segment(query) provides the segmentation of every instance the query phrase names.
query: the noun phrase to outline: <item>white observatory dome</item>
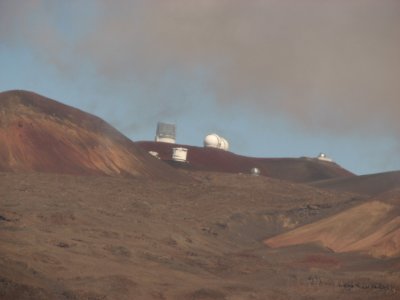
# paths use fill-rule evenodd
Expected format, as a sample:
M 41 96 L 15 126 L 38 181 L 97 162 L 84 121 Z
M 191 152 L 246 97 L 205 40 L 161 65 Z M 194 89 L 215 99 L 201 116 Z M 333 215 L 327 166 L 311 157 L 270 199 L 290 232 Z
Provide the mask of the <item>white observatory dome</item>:
M 260 174 L 261 173 L 259 168 L 253 167 L 255 168 L 252 168 L 250 172 L 251 174 L 251 175 L 255 176 L 259 176 Z
M 206 136 L 204 140 L 204 147 L 220 148 L 221 142 L 221 138 L 216 134 L 210 134 Z
M 229 148 L 229 144 L 227 140 L 214 133 L 206 136 L 204 140 L 204 147 L 221 149 L 227 151 Z
M 328 157 L 325 153 L 320 153 L 317 158 L 318 160 L 322 161 L 333 162 L 332 158 Z
M 229 149 L 229 145 L 228 141 L 224 138 L 220 137 L 221 139 L 221 149 L 227 151 Z

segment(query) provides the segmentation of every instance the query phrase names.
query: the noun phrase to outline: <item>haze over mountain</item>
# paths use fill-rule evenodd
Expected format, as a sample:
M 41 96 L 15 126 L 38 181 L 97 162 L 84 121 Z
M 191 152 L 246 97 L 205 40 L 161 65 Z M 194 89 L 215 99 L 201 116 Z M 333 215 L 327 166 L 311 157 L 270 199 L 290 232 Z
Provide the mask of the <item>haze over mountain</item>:
M 400 170 L 400 129 L 400 0 L 114 0 L 63 1 L 35 0 L 0 0 L 0 91 L 11 90 L 0 94 L 0 300 L 400 300 Z M 157 121 L 177 124 L 177 144 L 156 143 L 152 141 Z M 226 137 L 232 152 L 200 147 L 205 136 L 214 132 Z M 187 161 L 171 161 L 173 146 L 188 148 Z M 323 151 L 337 163 L 315 159 Z M 262 176 L 250 176 L 250 168 L 259 167 Z
M 220 133 L 230 141 L 233 151 L 248 156 L 289 157 L 312 156 L 325 152 L 346 168 L 357 174 L 366 174 L 400 169 L 399 148 L 400 124 L 398 120 L 400 85 L 400 37 L 400 2 L 396 0 L 356 0 L 344 1 L 286 0 L 183 0 L 153 1 L 141 0 L 93 1 L 1 0 L 0 5 L 0 63 L 6 71 L 0 73 L 0 90 L 26 89 L 35 91 L 101 117 L 133 140 L 145 140 L 153 136 L 156 121 L 175 122 L 179 129 L 179 141 L 184 144 L 201 145 L 202 137 L 211 132 Z

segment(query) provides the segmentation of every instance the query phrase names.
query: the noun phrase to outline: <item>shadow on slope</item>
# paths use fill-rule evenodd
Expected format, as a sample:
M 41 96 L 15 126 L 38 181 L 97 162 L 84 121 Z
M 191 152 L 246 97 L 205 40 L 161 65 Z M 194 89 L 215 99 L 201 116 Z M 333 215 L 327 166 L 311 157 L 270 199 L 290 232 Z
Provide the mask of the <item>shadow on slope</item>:
M 368 175 L 356 176 L 345 178 L 338 178 L 316 182 L 311 185 L 318 188 L 328 189 L 346 192 L 350 192 L 372 196 L 374 196 L 396 189 L 400 188 L 400 171 L 391 171 L 393 172 L 388 172 Z

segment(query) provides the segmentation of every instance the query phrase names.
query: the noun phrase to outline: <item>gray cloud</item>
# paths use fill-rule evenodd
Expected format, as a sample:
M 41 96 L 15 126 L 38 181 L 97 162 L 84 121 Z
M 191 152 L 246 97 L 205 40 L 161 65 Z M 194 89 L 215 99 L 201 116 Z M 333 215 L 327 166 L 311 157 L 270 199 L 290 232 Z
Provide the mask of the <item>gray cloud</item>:
M 5 38 L 19 34 L 55 65 L 70 72 L 71 61 L 84 61 L 94 65 L 98 73 L 111 85 L 115 82 L 128 81 L 135 82 L 150 91 L 162 85 L 172 74 L 184 84 L 189 80 L 201 82 L 206 90 L 212 93 L 222 107 L 237 104 L 253 107 L 255 112 L 266 117 L 271 114 L 282 114 L 308 130 L 325 130 L 340 134 L 349 132 L 376 133 L 398 137 L 400 130 L 398 115 L 400 108 L 400 0 L 340 0 L 330 1 L 308 0 L 251 0 L 180 0 L 94 1 L 84 5 L 74 0 L 63 11 L 70 18 L 79 13 L 78 22 L 82 28 L 75 28 L 76 39 L 67 38 L 68 29 L 57 18 L 62 1 L 51 4 L 46 0 L 6 1 L 0 3 L 0 38 Z M 162 93 L 155 92 L 149 99 L 149 104 L 162 106 L 166 103 Z M 81 21 L 86 14 L 90 16 L 90 22 Z

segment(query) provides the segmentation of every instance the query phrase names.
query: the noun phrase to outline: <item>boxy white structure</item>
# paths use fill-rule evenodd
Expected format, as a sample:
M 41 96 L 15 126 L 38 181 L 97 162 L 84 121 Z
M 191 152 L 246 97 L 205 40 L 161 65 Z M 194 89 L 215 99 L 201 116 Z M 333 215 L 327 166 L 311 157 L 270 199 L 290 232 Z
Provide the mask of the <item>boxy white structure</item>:
M 175 161 L 182 162 L 186 162 L 187 160 L 187 155 L 188 149 L 186 148 L 181 147 L 177 147 L 172 149 L 173 150 L 172 155 L 172 160 Z
M 176 128 L 174 124 L 170 124 L 166 123 L 158 122 L 155 140 L 157 142 L 162 142 L 175 144 L 176 142 Z

